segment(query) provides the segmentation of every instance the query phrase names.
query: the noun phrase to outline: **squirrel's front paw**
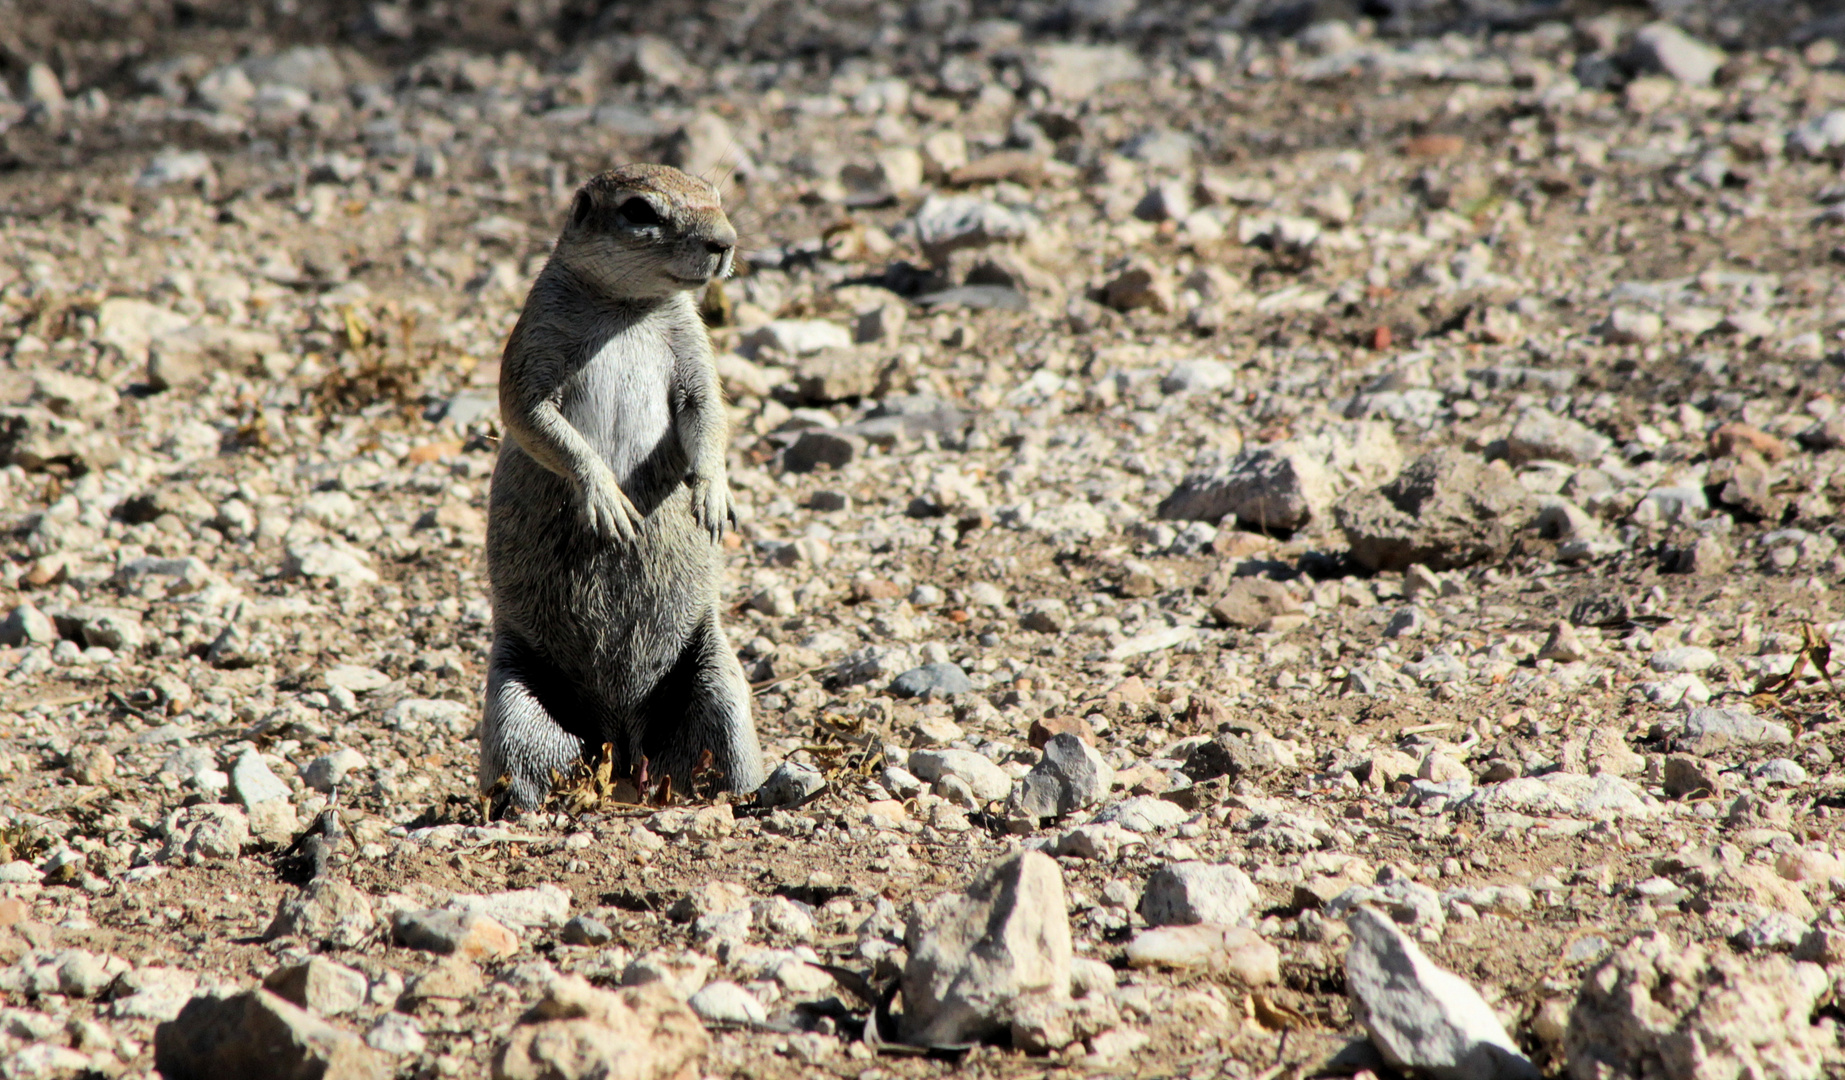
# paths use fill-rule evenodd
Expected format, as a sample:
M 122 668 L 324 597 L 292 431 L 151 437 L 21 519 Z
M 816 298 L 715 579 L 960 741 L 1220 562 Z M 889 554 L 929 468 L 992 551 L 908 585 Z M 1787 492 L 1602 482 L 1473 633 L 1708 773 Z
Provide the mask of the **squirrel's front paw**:
M 692 487 L 692 507 L 696 523 L 710 535 L 714 542 L 720 540 L 726 521 L 735 520 L 727 484 L 705 480 L 696 480 Z
M 586 484 L 583 495 L 584 503 L 583 510 L 586 522 L 597 536 L 607 539 L 619 539 L 626 542 L 633 541 L 642 523 L 643 518 L 631 501 L 612 479 Z

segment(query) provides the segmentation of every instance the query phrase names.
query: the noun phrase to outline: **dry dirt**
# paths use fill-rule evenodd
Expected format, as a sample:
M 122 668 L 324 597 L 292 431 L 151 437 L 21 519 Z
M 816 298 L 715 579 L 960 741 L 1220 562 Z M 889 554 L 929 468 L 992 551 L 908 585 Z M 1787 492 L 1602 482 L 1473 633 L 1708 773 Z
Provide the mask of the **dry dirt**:
M 293 881 L 261 837 L 235 857 L 187 850 L 172 815 L 235 800 L 224 775 L 248 748 L 266 756 L 302 826 L 328 801 L 297 773 L 343 748 L 363 756 L 338 789 L 348 837 L 335 867 L 380 908 L 553 884 L 614 931 L 610 945 L 581 947 L 538 925 L 457 1009 L 410 1005 L 428 1045 L 392 1059 L 400 1077 L 477 1076 L 552 968 L 615 983 L 632 955 L 702 948 L 669 908 L 710 880 L 797 900 L 815 924 L 804 942 L 759 926 L 749 944 L 797 947 L 882 983 L 896 971 L 860 945 L 995 857 L 1086 822 L 1008 822 L 1003 807 L 893 791 L 883 769 L 932 744 L 971 748 L 1023 775 L 1034 721 L 1087 719 L 1121 782 L 1106 803 L 1186 785 L 1184 739 L 1252 728 L 1282 742 L 1289 758 L 1175 793 L 1189 820 L 1102 858 L 1061 857 L 1078 953 L 1119 967 L 1121 1027 L 1150 1037 L 1139 1049 L 880 1056 L 856 1039 L 865 1003 L 746 969 L 740 944 L 701 946 L 769 1006 L 767 1029 L 717 1029 L 707 1076 L 1300 1076 L 1362 1033 L 1345 1002 L 1341 931 L 1297 895 L 1313 877 L 1408 878 L 1444 896 L 1429 953 L 1480 987 L 1536 1062 L 1562 1070 L 1534 1019 L 1622 941 L 1654 926 L 1721 952 L 1767 913 L 1835 919 L 1826 876 L 1770 890 L 1756 871 L 1838 850 L 1845 729 L 1823 651 L 1840 611 L 1845 115 L 1831 144 L 1793 137 L 1845 103 L 1830 7 L 1676 13 L 1728 57 L 1707 87 L 1613 65 L 1601 88 L 1578 58 L 1624 58 L 1640 7 L 1471 15 L 1463 8 L 1324 10 L 1295 24 L 1278 5 L 936 4 L 357 5 L 278 3 L 17 9 L 0 47 L 0 246 L 0 611 L 44 612 L 58 640 L 0 644 L 1 960 L 74 947 L 245 987 L 322 944 L 264 934 Z M 757 684 L 756 719 L 768 755 L 817 765 L 832 783 L 817 802 L 681 832 L 646 806 L 535 815 L 484 830 L 470 736 L 490 633 L 480 540 L 497 431 L 497 353 L 576 182 L 614 161 L 669 159 L 721 181 L 747 251 L 711 309 L 735 416 L 730 632 Z M 1533 498 L 1489 555 L 1420 579 L 1363 566 L 1332 508 L 1439 445 L 1503 464 Z M 1263 891 L 1251 923 L 1281 951 L 1282 999 L 1307 1018 L 1285 1041 L 1250 1018 L 1234 981 L 1126 969 L 1139 889 L 1157 866 L 1188 857 L 1240 865 Z M 90 995 L 6 992 L 0 1074 L 151 1074 L 153 1020 L 117 1011 L 126 983 Z M 1325 473 L 1298 528 L 1160 520 L 1156 509 L 1184 477 L 1266 447 L 1308 447 Z M 1685 646 L 1711 650 L 1689 691 L 1785 725 L 1791 743 L 1700 751 L 1722 792 L 1668 795 L 1664 762 L 1687 689 L 1657 658 Z M 1644 811 L 1485 810 L 1415 788 L 1383 752 L 1460 765 L 1469 785 L 1573 772 L 1621 775 Z M 794 437 L 933 399 L 961 410 L 948 430 L 853 442 L 839 468 L 786 469 Z M 328 953 L 369 976 L 373 1000 L 337 1022 L 363 1034 L 435 957 L 393 943 L 385 925 L 365 944 Z M 984 199 L 1023 234 L 930 260 L 914 223 L 940 197 Z M 779 352 L 771 320 L 822 320 L 851 333 L 872 310 L 886 333 L 812 358 Z M 1287 618 L 1229 627 L 1210 607 L 1250 577 L 1283 582 Z M 890 677 L 930 659 L 959 663 L 975 692 L 920 704 L 891 693 Z M 1530 410 L 1579 424 L 1591 447 L 1519 453 L 1512 428 Z M 1587 517 L 1578 543 L 1533 524 L 1538 499 L 1564 496 Z M 970 283 L 1024 309 L 968 308 L 929 294 Z M 1559 620 L 1579 622 L 1582 657 L 1539 657 Z M 45 1041 L 86 1056 L 62 1072 L 18 1063 Z M 464 711 L 394 724 L 402 700 L 462 702 Z M 1311 852 L 1275 836 L 1278 814 L 1310 817 Z M 1125 46 L 1123 53 L 1047 60 L 1057 42 Z M 32 97 L 32 63 L 62 83 L 58 103 Z M 1139 68 L 1080 87 L 1124 55 Z M 1475 889 L 1522 889 L 1495 909 Z M 867 812 L 895 795 L 904 821 Z

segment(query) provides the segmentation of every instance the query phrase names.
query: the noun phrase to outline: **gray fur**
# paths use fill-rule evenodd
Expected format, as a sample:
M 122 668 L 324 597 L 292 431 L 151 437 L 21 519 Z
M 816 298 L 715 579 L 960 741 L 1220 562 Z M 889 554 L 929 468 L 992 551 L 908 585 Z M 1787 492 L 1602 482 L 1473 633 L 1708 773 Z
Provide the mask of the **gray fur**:
M 761 754 L 750 716 L 750 689 L 720 624 L 721 530 L 731 511 L 726 475 L 727 423 L 712 352 L 689 289 L 729 270 L 735 235 L 708 185 L 659 166 L 633 166 L 597 177 L 583 188 L 552 258 L 536 280 L 505 351 L 500 378 L 505 434 L 492 482 L 486 547 L 495 613 L 478 779 L 484 792 L 506 776 L 512 804 L 527 810 L 543 802 L 557 773 L 612 743 L 615 776 L 633 776 L 644 756 L 653 779 L 669 775 L 681 791 L 706 750 L 732 790 L 751 791 L 764 779 Z M 658 227 L 632 227 L 611 216 L 625 201 L 638 196 L 659 212 Z

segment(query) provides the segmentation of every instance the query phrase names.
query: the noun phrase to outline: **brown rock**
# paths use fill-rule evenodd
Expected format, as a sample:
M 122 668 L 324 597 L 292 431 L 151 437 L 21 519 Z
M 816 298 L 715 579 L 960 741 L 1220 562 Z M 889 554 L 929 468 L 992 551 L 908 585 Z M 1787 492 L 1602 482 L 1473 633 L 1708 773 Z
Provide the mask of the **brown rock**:
M 1412 137 L 1403 143 L 1403 151 L 1406 156 L 1413 158 L 1436 158 L 1449 157 L 1461 152 L 1466 146 L 1465 140 L 1459 135 L 1431 134 Z
M 1753 451 L 1769 462 L 1776 462 L 1786 457 L 1789 451 L 1787 444 L 1780 439 L 1750 425 L 1738 422 L 1730 422 L 1719 427 L 1709 435 L 1709 446 L 1713 457 L 1738 456 L 1741 450 Z
M 951 171 L 947 177 L 949 185 L 957 187 L 1008 180 L 1026 184 L 1035 184 L 1042 177 L 1046 163 L 1044 155 L 1020 150 L 1007 150 L 993 153 Z
M 1261 629 L 1277 617 L 1301 612 L 1301 604 L 1285 586 L 1278 582 L 1264 578 L 1247 577 L 1238 579 L 1221 598 L 1211 606 L 1210 612 L 1221 626 L 1249 629 Z
M 748 889 L 735 883 L 723 881 L 705 881 L 676 902 L 668 911 L 669 917 L 682 922 L 690 922 L 705 916 L 724 914 L 750 906 L 754 898 Z
M 1716 500 L 1721 504 L 1733 507 L 1762 520 L 1779 521 L 1787 507 L 1787 496 L 1775 492 L 1776 473 L 1764 458 L 1748 449 L 1742 449 L 1730 463 L 1725 480 L 1724 470 L 1713 468 L 1708 479 L 1712 486 L 1722 483 Z
M 1117 784 L 1125 788 L 1133 795 L 1159 795 L 1172 788 L 1172 780 L 1167 774 L 1156 768 L 1145 765 L 1141 765 L 1118 771 L 1116 778 Z
M 1151 693 L 1139 676 L 1128 676 L 1108 692 L 1107 699 L 1119 701 L 1132 705 L 1144 705 L 1150 703 L 1152 699 Z
M 460 911 L 426 909 L 397 912 L 393 919 L 393 926 L 399 941 L 408 947 L 443 954 L 474 958 L 511 956 L 518 952 L 520 945 L 518 937 L 503 925 L 489 917 L 472 910 Z
M 166 1080 L 230 1080 L 234 1078 L 262 1078 L 266 1080 L 386 1080 L 393 1072 L 385 1056 L 367 1047 L 357 1035 L 335 1026 L 265 990 L 253 990 L 225 998 L 203 996 L 192 999 L 174 1020 L 159 1025 L 155 1031 L 154 1065 Z
M 1224 703 L 1210 694 L 1196 693 L 1191 698 L 1186 707 L 1185 715 L 1187 723 L 1195 732 L 1212 732 L 1220 730 L 1224 725 L 1233 723 L 1236 717 Z
M 1369 883 L 1340 875 L 1316 875 L 1294 885 L 1291 904 L 1298 910 L 1318 910 L 1331 900 L 1352 887 Z
M 1419 778 L 1421 763 L 1411 755 L 1393 750 L 1383 750 L 1375 753 L 1357 774 L 1357 778 L 1368 788 L 1381 791 L 1387 789 L 1390 784 L 1399 780 L 1409 781 Z
M 1129 263 L 1119 268 L 1115 275 L 1103 287 L 1103 299 L 1108 306 L 1119 311 L 1146 308 L 1160 314 L 1170 314 L 1174 305 L 1172 285 L 1167 276 L 1154 267 L 1139 263 Z
M 1213 553 L 1223 557 L 1233 566 L 1241 561 L 1268 551 L 1275 546 L 1275 538 L 1259 533 L 1223 527 L 1211 544 Z
M 279 902 L 276 915 L 265 935 L 266 940 L 292 936 L 314 941 L 325 941 L 342 948 L 355 948 L 371 938 L 375 927 L 372 907 L 368 898 L 348 883 L 337 878 L 321 877 Z
M 484 978 L 480 968 L 466 957 L 452 956 L 415 979 L 405 992 L 405 998 L 415 1003 L 438 999 L 467 1000 L 484 989 Z
M 1605 773 L 1616 775 L 1635 775 L 1645 770 L 1645 758 L 1630 747 L 1622 732 L 1608 728 L 1598 728 L 1589 734 L 1586 743 L 1584 756 L 1586 772 L 1590 774 Z
M 1568 621 L 1558 621 L 1552 625 L 1548 639 L 1537 655 L 1539 659 L 1547 659 L 1562 663 L 1569 663 L 1581 660 L 1588 655 L 1573 626 Z
M 63 418 L 45 409 L 27 407 L 23 408 L 0 408 L 0 465 L 17 465 L 28 472 L 61 471 L 75 475 L 108 467 L 121 459 L 122 449 L 113 437 L 83 421 Z
M 658 984 L 609 991 L 597 989 L 579 976 L 565 975 L 553 981 L 538 1004 L 519 1021 L 493 1059 L 492 1080 L 695 1080 L 711 1041 L 694 1013 Z
M 1071 716 L 1056 716 L 1033 721 L 1028 732 L 1028 743 L 1035 749 L 1042 749 L 1049 740 L 1059 734 L 1073 734 L 1086 744 L 1095 745 L 1095 734 L 1090 724 L 1083 718 Z
M 1792 960 L 1815 963 L 1828 967 L 1845 962 L 1845 931 L 1833 926 L 1819 925 L 1810 929 L 1792 952 Z
M 1666 572 L 1688 574 L 1695 576 L 1714 576 L 1726 572 L 1734 563 L 1734 557 L 1728 548 L 1715 537 L 1701 536 L 1690 544 L 1668 550 L 1663 568 Z
M 450 440 L 418 445 L 410 449 L 405 456 L 405 464 L 416 465 L 436 462 L 449 457 L 457 456 L 463 452 L 464 444 L 459 441 Z
M 313 956 L 304 962 L 277 970 L 263 980 L 263 988 L 291 1003 L 321 1016 L 336 1015 L 358 1009 L 364 1002 L 368 988 L 367 980 L 361 972 L 337 963 L 323 956 Z
M 1667 796 L 1674 798 L 1715 798 L 1723 793 L 1723 784 L 1715 765 L 1700 758 L 1675 753 L 1665 759 L 1662 775 L 1663 788 Z
M 902 595 L 902 589 L 893 582 L 878 577 L 868 579 L 856 579 L 851 582 L 850 591 L 853 602 L 861 602 L 869 600 L 893 599 Z
M 832 348 L 819 351 L 798 361 L 793 374 L 797 396 L 803 404 L 825 404 L 870 396 L 876 388 L 878 367 L 864 355 L 853 349 Z
M 1350 493 L 1335 506 L 1335 515 L 1350 545 L 1353 559 L 1370 570 L 1400 571 L 1417 562 L 1437 572 L 1503 558 L 1510 552 L 1517 534 L 1531 522 L 1537 509 L 1534 498 L 1502 462 L 1487 463 L 1457 448 L 1447 447 L 1432 452 L 1410 463 L 1396 478 L 1378 488 Z
M 116 775 L 116 759 L 104 748 L 99 746 L 74 748 L 65 769 L 66 775 L 81 784 L 92 785 L 103 784 Z

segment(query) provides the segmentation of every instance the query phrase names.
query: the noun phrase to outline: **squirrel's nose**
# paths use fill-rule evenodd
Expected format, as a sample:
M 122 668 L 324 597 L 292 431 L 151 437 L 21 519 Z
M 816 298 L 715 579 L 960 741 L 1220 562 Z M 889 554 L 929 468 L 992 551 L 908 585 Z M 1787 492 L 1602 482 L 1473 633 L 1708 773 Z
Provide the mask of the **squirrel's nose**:
M 713 239 L 705 241 L 705 247 L 710 254 L 721 255 L 730 251 L 734 246 L 734 241 L 726 239 Z

